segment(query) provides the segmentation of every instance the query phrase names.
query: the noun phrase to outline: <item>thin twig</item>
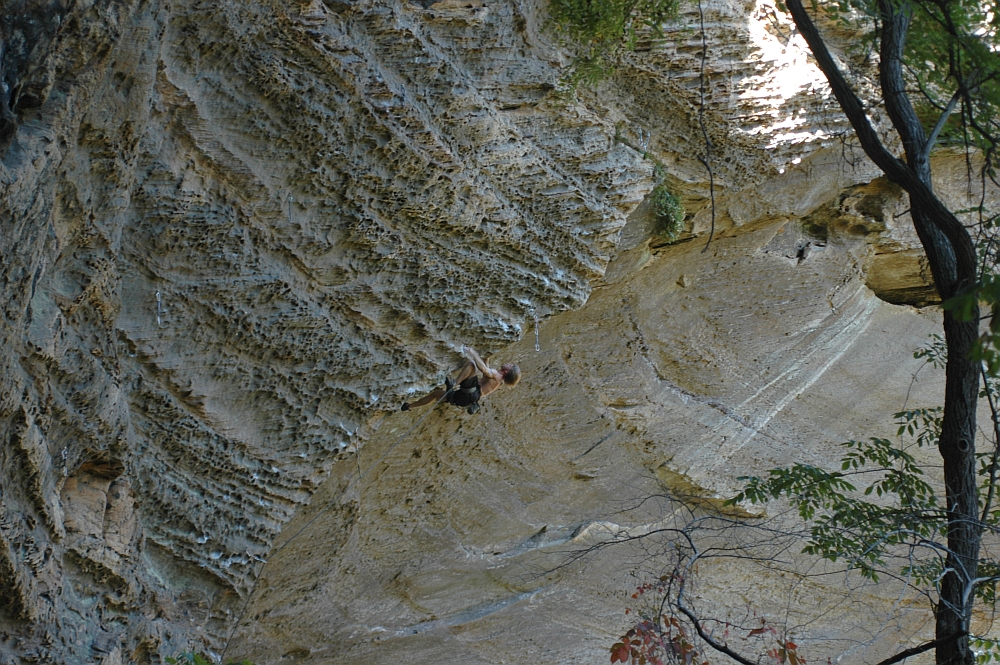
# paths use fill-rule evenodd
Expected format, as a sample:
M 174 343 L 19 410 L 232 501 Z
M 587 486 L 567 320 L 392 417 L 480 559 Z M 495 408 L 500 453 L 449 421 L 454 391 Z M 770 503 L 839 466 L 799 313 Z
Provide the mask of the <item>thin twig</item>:
M 683 604 L 683 587 L 684 583 L 682 580 L 679 591 L 676 606 L 692 623 L 696 631 L 703 641 L 715 650 L 728 656 L 743 665 L 760 665 L 756 662 L 748 659 L 733 650 L 723 643 L 715 641 L 703 628 L 699 619 L 696 615 Z
M 950 643 L 968 634 L 968 631 L 961 631 L 949 636 L 931 641 L 919 646 L 899 652 L 895 655 L 876 664 L 877 665 L 893 665 L 910 657 Z

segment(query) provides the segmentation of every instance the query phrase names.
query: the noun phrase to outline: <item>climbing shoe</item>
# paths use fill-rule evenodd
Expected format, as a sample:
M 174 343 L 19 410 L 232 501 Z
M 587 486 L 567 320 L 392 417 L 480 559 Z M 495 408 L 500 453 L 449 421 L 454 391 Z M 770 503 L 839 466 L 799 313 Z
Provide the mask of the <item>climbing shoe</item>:
M 404 402 L 401 407 L 400 411 L 409 411 L 410 407 L 409 403 Z
M 447 391 L 451 391 L 454 389 L 455 385 L 454 381 L 450 376 L 446 376 L 445 380 L 445 384 Z
M 473 403 L 468 406 L 467 411 L 468 414 L 472 415 L 476 413 L 480 410 L 480 405 L 477 403 Z

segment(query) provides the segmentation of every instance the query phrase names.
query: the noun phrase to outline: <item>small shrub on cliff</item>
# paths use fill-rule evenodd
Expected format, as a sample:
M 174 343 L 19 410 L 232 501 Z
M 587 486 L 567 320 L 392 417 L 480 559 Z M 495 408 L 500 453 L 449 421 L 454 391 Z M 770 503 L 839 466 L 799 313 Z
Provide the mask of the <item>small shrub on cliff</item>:
M 613 71 L 614 57 L 623 50 L 633 50 L 637 39 L 637 26 L 647 26 L 658 34 L 662 23 L 676 15 L 679 2 L 675 0 L 549 0 L 550 25 L 565 43 L 575 45 L 578 49 L 578 55 L 571 67 L 568 82 L 573 89 L 581 82 L 590 86 L 596 85 Z
M 677 196 L 670 192 L 665 183 L 659 183 L 653 190 L 651 197 L 651 203 L 656 222 L 654 234 L 668 241 L 675 241 L 684 228 L 684 222 L 685 210 Z

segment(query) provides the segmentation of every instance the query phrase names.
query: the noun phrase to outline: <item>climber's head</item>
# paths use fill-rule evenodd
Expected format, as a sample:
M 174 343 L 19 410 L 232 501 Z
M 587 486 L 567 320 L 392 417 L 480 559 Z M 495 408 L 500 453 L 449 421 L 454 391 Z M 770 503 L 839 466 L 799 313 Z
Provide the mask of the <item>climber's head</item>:
M 504 383 L 512 387 L 517 385 L 521 377 L 520 369 L 516 363 L 506 363 L 501 366 L 500 371 L 503 376 Z

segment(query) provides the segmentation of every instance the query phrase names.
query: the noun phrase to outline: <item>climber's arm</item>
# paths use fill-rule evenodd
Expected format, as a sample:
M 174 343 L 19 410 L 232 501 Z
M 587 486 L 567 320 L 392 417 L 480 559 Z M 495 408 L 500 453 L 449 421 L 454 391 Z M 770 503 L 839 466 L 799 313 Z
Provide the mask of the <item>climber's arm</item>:
M 502 380 L 502 376 L 498 371 L 491 369 L 488 365 L 478 354 L 473 348 L 467 346 L 463 346 L 463 350 L 479 370 L 484 376 L 498 380 Z
M 465 365 L 460 372 L 458 376 L 455 380 L 455 383 L 459 384 L 476 374 L 476 365 L 472 361 L 468 361 Z

